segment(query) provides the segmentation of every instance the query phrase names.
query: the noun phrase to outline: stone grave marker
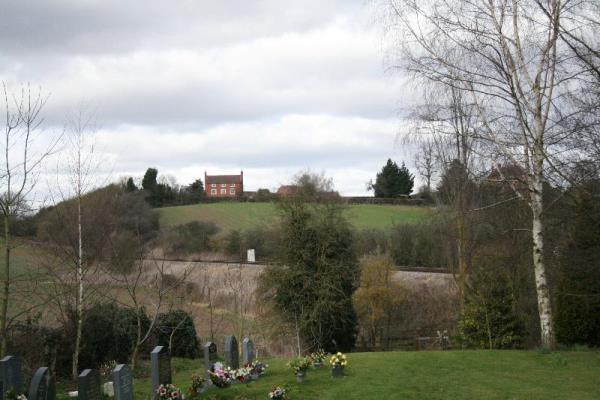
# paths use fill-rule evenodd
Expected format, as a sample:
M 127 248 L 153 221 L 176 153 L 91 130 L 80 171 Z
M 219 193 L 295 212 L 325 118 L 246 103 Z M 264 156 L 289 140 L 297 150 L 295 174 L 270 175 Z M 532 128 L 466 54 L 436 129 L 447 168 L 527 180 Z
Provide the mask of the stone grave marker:
M 225 345 L 224 352 L 225 360 L 228 366 L 232 369 L 239 369 L 239 351 L 237 339 L 232 335 L 226 335 L 225 338 Z
M 206 371 L 213 371 L 214 367 L 214 364 L 217 360 L 217 345 L 213 342 L 208 342 L 203 346 L 204 356 L 204 365 Z
M 114 392 L 114 396 L 115 400 L 133 400 L 133 379 L 132 374 L 129 368 L 124 364 L 120 364 L 115 367 L 112 374 L 113 378 Z
M 18 396 L 22 391 L 22 380 L 21 361 L 19 357 L 9 355 L 0 360 L 0 399 L 3 399 L 5 391 L 13 390 Z
M 171 372 L 170 355 L 168 349 L 163 346 L 156 346 L 151 353 L 151 371 L 152 393 L 152 399 L 157 398 L 156 389 L 161 384 L 171 384 Z
M 243 363 L 245 365 L 249 364 L 253 362 L 254 362 L 256 355 L 254 344 L 252 340 L 250 338 L 246 337 L 243 341 L 242 345 Z
M 250 263 L 254 263 L 256 262 L 255 249 L 248 249 L 247 252 L 247 262 Z
M 54 380 L 48 368 L 46 367 L 40 367 L 34 374 L 30 384 L 28 400 L 55 400 L 55 389 Z
M 78 377 L 78 400 L 101 400 L 101 384 L 99 371 L 94 369 L 84 369 Z

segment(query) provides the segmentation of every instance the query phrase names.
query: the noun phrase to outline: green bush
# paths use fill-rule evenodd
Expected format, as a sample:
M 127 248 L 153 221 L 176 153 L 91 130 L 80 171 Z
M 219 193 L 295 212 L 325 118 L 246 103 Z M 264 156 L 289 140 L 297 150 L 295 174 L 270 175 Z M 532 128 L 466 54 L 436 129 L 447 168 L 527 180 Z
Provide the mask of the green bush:
M 134 310 L 123 308 L 112 302 L 97 304 L 85 311 L 82 328 L 82 346 L 80 356 L 80 365 L 92 368 L 113 360 L 123 363 L 129 362 L 136 339 L 136 315 Z M 142 316 L 143 322 L 143 332 L 147 329 L 150 322 L 145 312 Z M 141 353 L 150 351 L 151 344 L 148 343 L 147 347 L 142 349 Z
M 164 314 L 160 314 L 158 318 L 157 340 L 159 345 L 168 346 L 171 344 L 171 355 L 175 357 L 195 358 L 199 357 L 199 342 L 193 320 L 189 314 L 182 310 L 176 310 Z
M 212 249 L 211 243 L 211 239 L 219 230 L 215 223 L 203 221 L 193 221 L 176 227 L 174 228 L 171 246 L 172 251 L 177 252 L 184 252 L 188 253 L 197 252 L 208 251 Z
M 515 312 L 514 295 L 509 279 L 502 271 L 489 268 L 479 268 L 470 276 L 468 289 L 464 301 L 464 308 L 459 320 L 459 331 L 463 345 L 468 348 L 504 349 L 517 348 L 522 346 L 525 333 L 525 327 L 522 318 Z
M 225 240 L 225 252 L 229 255 L 234 256 L 242 259 L 245 251 L 242 240 L 242 236 L 239 230 L 232 230 L 226 235 Z

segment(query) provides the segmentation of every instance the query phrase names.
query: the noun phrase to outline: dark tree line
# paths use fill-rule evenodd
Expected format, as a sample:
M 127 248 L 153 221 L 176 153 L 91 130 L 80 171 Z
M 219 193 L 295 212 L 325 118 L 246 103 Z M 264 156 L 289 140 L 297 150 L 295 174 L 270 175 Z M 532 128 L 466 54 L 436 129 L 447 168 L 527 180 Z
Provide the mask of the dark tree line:
M 124 183 L 126 191 L 131 192 L 139 190 L 143 191 L 147 202 L 153 207 L 175 206 L 180 205 L 195 204 L 201 202 L 205 196 L 203 180 L 199 179 L 188 185 L 183 186 L 165 181 L 161 182 L 158 181 L 158 170 L 154 168 L 148 168 L 144 175 L 141 184 L 141 188 L 138 188 L 131 176 Z

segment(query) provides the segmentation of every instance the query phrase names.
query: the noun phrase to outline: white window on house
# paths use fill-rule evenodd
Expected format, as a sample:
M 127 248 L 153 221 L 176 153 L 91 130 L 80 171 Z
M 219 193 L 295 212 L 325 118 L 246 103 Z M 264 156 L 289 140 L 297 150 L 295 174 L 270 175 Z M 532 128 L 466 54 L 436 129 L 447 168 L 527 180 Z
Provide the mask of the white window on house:
M 233 195 L 235 195 L 236 191 L 235 192 L 235 188 L 231 188 L 230 190 L 230 194 Z
M 226 183 L 222 183 L 221 186 L 222 187 L 226 187 L 227 186 Z
M 227 191 L 226 189 L 221 189 L 221 194 L 224 195 L 228 192 Z
M 212 195 L 216 195 L 217 193 L 217 189 L 211 189 L 211 193 Z
M 217 186 L 214 182 L 213 184 L 212 182 L 211 187 L 216 187 Z
M 231 182 L 230 187 L 234 188 L 232 187 L 235 187 L 235 183 L 232 183 Z

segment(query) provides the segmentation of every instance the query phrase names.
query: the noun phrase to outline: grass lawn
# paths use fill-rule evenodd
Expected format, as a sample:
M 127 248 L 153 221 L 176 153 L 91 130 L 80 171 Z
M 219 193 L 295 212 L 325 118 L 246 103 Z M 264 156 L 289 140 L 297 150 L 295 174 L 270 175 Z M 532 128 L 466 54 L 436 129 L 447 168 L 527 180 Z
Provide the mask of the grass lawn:
M 275 222 L 277 215 L 276 205 L 272 203 L 254 203 L 222 202 L 163 208 L 159 209 L 161 226 L 166 227 L 174 226 L 193 221 L 212 221 L 225 232 L 235 229 L 243 230 L 257 226 L 271 224 Z M 431 208 L 416 206 L 394 205 L 349 205 L 346 211 L 348 217 L 354 226 L 359 229 L 386 229 L 397 223 L 418 223 L 424 220 L 431 213 Z
M 226 389 L 213 388 L 206 392 L 202 398 L 215 399 L 265 399 L 272 385 L 285 386 L 291 399 L 475 399 L 600 399 L 600 352 L 587 351 L 546 354 L 529 351 L 449 351 L 443 352 L 348 353 L 349 365 L 346 369 L 346 378 L 332 379 L 326 366 L 321 370 L 309 370 L 305 384 L 297 384 L 289 368 L 285 366 L 287 360 L 279 359 L 268 360 L 270 367 L 262 378 L 248 384 L 238 384 Z M 174 383 L 185 390 L 190 382 L 190 373 L 201 370 L 201 360 L 185 360 L 177 359 L 173 361 L 174 373 Z M 136 399 L 148 399 L 150 383 L 147 379 L 135 380 Z

